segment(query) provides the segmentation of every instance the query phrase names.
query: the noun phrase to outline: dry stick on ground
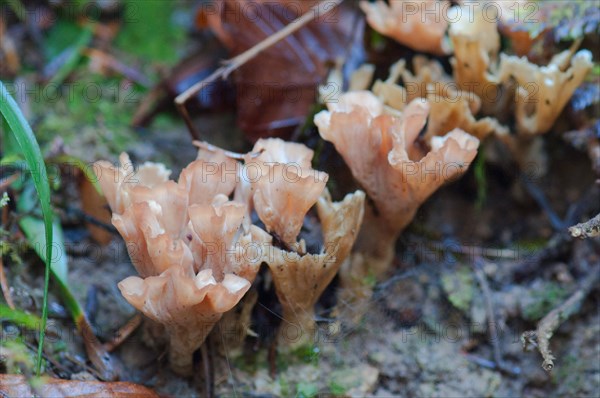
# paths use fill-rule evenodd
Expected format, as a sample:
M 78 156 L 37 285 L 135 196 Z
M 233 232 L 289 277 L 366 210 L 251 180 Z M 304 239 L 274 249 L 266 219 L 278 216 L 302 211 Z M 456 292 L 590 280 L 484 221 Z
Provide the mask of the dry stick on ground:
M 571 243 L 573 239 L 569 232 L 563 229 L 554 234 L 543 249 L 531 254 L 526 252 L 519 254 L 525 258 L 520 263 L 515 266 L 513 271 L 515 279 L 522 279 L 532 274 L 541 269 L 540 266 L 543 262 L 556 258 L 570 251 Z M 567 225 L 573 224 L 582 218 L 585 213 L 596 213 L 599 209 L 598 203 L 600 203 L 600 189 L 596 186 L 592 186 L 589 190 L 584 193 L 579 200 L 578 200 L 569 207 L 565 221 Z
M 539 322 L 536 330 L 524 332 L 521 337 L 524 351 L 528 351 L 536 346 L 543 358 L 542 367 L 548 372 L 552 370 L 554 366 L 554 356 L 550 350 L 549 345 L 550 340 L 557 328 L 572 315 L 578 312 L 581 304 L 586 297 L 600 279 L 600 266 L 593 267 L 581 284 L 580 288 L 562 304 L 550 312 Z
M 10 308 L 14 310 L 15 306 L 12 297 L 9 286 L 4 270 L 4 266 L 2 257 L 2 253 L 0 253 L 0 288 L 2 291 L 7 304 Z M 15 174 L 7 178 L 0 180 L 0 191 L 4 191 L 10 184 L 16 180 L 18 174 Z M 4 226 L 7 218 L 8 218 L 7 207 L 3 205 L 2 210 L 2 219 L 0 223 L 0 226 Z
M 9 286 L 5 275 L 3 263 L 1 253 L 0 256 L 0 286 L 7 304 L 13 311 L 15 308 L 15 306 L 11 295 Z
M 486 307 L 486 313 L 487 317 L 490 341 L 492 345 L 494 361 L 497 368 L 503 372 L 512 375 L 519 375 L 521 370 L 517 367 L 513 367 L 504 362 L 502 355 L 498 333 L 498 322 L 497 324 L 490 288 L 482 268 L 483 259 L 481 257 L 477 257 L 474 262 L 473 265 L 475 275 L 482 290 Z
M 126 324 L 120 328 L 115 335 L 114 339 L 105 343 L 104 347 L 106 351 L 111 352 L 120 346 L 140 325 L 143 319 L 142 314 L 135 314 Z
M 582 239 L 600 236 L 600 213 L 594 217 L 586 222 L 575 225 L 569 228 L 570 235 L 576 238 L 580 238 Z
M 223 66 L 219 68 L 209 76 L 203 80 L 195 84 L 180 95 L 176 97 L 175 102 L 176 106 L 183 118 L 193 138 L 200 141 L 200 135 L 193 125 L 185 104 L 190 98 L 215 81 L 220 78 L 225 79 L 235 70 L 249 61 L 262 52 L 295 32 L 316 18 L 322 16 L 331 11 L 345 0 L 323 0 L 303 15 L 276 33 L 268 37 L 243 53 L 229 60 L 225 61 Z

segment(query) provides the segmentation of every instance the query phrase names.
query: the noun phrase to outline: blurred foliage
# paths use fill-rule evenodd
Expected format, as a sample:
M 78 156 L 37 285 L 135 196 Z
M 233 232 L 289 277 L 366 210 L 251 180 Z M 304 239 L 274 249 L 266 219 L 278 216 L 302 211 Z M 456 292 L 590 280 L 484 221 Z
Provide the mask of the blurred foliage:
M 307 382 L 301 382 L 296 385 L 296 388 L 297 392 L 296 397 L 301 398 L 312 398 L 318 395 L 318 388 L 316 384 Z
M 186 27 L 177 20 L 175 10 L 175 2 L 160 0 L 132 0 L 125 2 L 125 18 L 124 25 L 117 38 L 116 45 L 122 51 L 141 57 L 146 61 L 150 61 L 173 65 L 182 58 L 177 50 L 183 47 L 186 35 Z
M 454 270 L 444 271 L 441 278 L 442 286 L 453 306 L 463 311 L 469 311 L 474 295 L 474 282 L 473 273 L 469 267 L 461 266 Z
M 530 303 L 522 308 L 522 315 L 525 320 L 532 321 L 537 321 L 542 318 L 555 307 L 562 303 L 566 299 L 569 294 L 568 290 L 561 286 L 555 282 L 547 282 L 530 292 Z

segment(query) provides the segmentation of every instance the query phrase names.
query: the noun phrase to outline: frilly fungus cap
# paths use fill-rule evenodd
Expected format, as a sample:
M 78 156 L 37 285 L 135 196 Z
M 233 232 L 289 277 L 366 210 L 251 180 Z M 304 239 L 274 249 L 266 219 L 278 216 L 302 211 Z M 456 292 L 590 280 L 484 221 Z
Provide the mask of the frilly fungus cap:
M 98 176 L 113 211 L 113 222 L 127 243 L 130 257 L 140 276 L 127 278 L 119 284 L 123 297 L 149 318 L 163 325 L 169 337 L 171 365 L 176 372 L 188 376 L 192 370 L 192 354 L 202 343 L 222 314 L 235 306 L 249 288 L 263 262 L 267 262 L 273 271 L 276 290 L 284 309 L 284 318 L 299 325 L 302 330 L 314 329 L 314 304 L 336 273 L 349 252 L 362 222 L 364 195 L 360 190 L 340 203 L 333 203 L 325 189 L 328 174 L 311 169 L 313 151 L 300 144 L 287 143 L 278 139 L 258 140 L 252 152 L 244 156 L 245 164 L 240 163 L 223 150 L 202 144 L 197 159 L 183 170 L 178 182 L 168 180 L 169 171 L 159 165 L 145 164 L 136 174 L 127 155 L 121 155 L 121 163 L 127 167 L 126 172 L 105 162 L 97 162 Z M 306 214 L 316 202 L 324 236 L 324 249 L 318 254 L 307 254 L 303 240 L 297 241 Z M 271 234 L 251 224 L 250 216 L 253 209 Z M 277 237 L 278 248 L 272 245 L 272 235 Z M 295 317 L 299 310 L 310 316 Z
M 246 178 L 250 181 L 253 206 L 268 232 L 275 234 L 287 247 L 295 247 L 297 238 L 307 212 L 317 201 L 324 189 L 328 178 L 326 173 L 314 170 L 311 166 L 313 151 L 301 144 L 289 143 L 279 139 L 260 139 L 255 145 L 252 152 L 256 154 L 261 153 L 257 157 L 247 156 L 245 168 L 246 172 Z
M 400 60 L 391 67 L 388 79 L 376 82 L 372 91 L 387 105 L 386 112 L 397 117 L 408 103 L 418 98 L 426 98 L 431 108 L 425 136 L 428 140 L 433 136 L 458 128 L 480 139 L 484 138 L 493 133 L 506 135 L 509 131 L 494 118 L 486 117 L 477 120 L 474 115 L 478 113 L 481 107 L 481 100 L 476 93 L 460 90 L 457 84 L 452 81 L 451 77 L 445 74 L 440 63 L 434 60 L 429 60 L 421 56 L 415 56 L 413 60 L 413 74 L 408 70 L 405 60 Z
M 498 102 L 498 80 L 495 69 L 500 47 L 500 36 L 498 32 L 496 19 L 485 14 L 481 6 L 465 5 L 459 8 L 450 8 L 450 17 L 453 21 L 449 30 L 449 35 L 453 45 L 454 56 L 451 60 L 455 81 L 462 90 L 473 92 L 479 96 L 483 103 L 483 108 L 486 112 Z
M 542 134 L 549 131 L 576 89 L 583 81 L 593 66 L 591 51 L 581 50 L 571 57 L 570 49 L 559 54 L 555 55 L 547 66 L 540 66 L 530 63 L 526 57 L 507 56 L 501 53 L 500 70 L 500 76 L 503 81 L 513 78 L 517 82 L 516 103 L 516 110 L 517 132 L 521 134 Z
M 443 55 L 449 53 L 448 44 L 443 40 L 448 24 L 448 19 L 444 17 L 440 6 L 444 3 L 437 0 L 426 0 L 417 2 L 406 0 L 388 0 L 389 5 L 382 0 L 378 0 L 374 2 L 360 1 L 360 7 L 365 13 L 369 25 L 378 32 L 395 40 L 414 50 L 426 52 L 438 55 Z M 423 12 L 431 9 L 440 10 L 439 12 Z
M 326 190 L 317 203 L 317 210 L 323 233 L 324 243 L 320 253 L 303 255 L 274 247 L 265 260 L 270 267 L 277 294 L 283 310 L 283 321 L 280 328 L 279 337 L 281 343 L 287 346 L 298 346 L 309 342 L 315 330 L 314 311 L 314 306 L 325 289 L 329 285 L 348 256 L 358 234 L 362 221 L 365 195 L 361 190 L 346 196 L 342 202 L 332 203 L 330 194 Z
M 463 174 L 478 152 L 479 140 L 457 128 L 441 137 L 432 137 L 430 151 L 415 142 L 426 123 L 430 107 L 426 100 L 419 98 L 412 101 L 396 117 L 384 112 L 383 103 L 369 91 L 343 93 L 338 104 L 329 104 L 329 110 L 323 111 L 315 116 L 315 122 L 323 139 L 332 142 L 351 170 L 353 175 L 368 194 L 373 204 L 365 209 L 365 218 L 356 247 L 356 252 L 342 268 L 340 275 L 343 289 L 338 302 L 352 303 L 354 321 L 362 316 L 360 309 L 372 292 L 371 280 L 377 280 L 387 272 L 393 259 L 395 241 L 401 232 L 412 220 L 419 206 L 443 184 Z
M 411 221 L 417 209 L 423 201 L 442 185 L 464 172 L 477 153 L 479 140 L 458 129 L 447 134 L 440 140 L 436 139 L 431 151 L 425 154 L 421 149 L 415 145 L 415 140 L 426 123 L 430 107 L 426 100 L 416 99 L 406 107 L 399 118 L 383 113 L 383 106 L 380 100 L 368 91 L 345 93 L 337 104 L 329 104 L 329 110 L 321 112 L 315 116 L 315 122 L 323 139 L 333 143 L 350 168 L 354 176 L 368 193 L 383 220 L 391 226 L 393 230 L 400 231 Z

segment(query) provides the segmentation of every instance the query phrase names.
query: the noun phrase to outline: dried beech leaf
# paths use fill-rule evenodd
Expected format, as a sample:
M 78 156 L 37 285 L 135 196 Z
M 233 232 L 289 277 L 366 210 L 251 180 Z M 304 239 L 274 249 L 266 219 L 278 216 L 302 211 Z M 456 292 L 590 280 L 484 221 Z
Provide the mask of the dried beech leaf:
M 44 377 L 41 384 L 34 390 L 23 375 L 0 374 L 0 395 L 12 397 L 42 396 L 47 397 L 103 397 L 125 397 L 129 398 L 140 397 L 159 397 L 156 393 L 150 389 L 143 386 L 127 382 L 110 382 L 88 381 L 64 380 Z
M 327 75 L 329 66 L 341 57 L 346 57 L 348 48 L 362 48 L 362 29 L 357 30 L 358 13 L 352 8 L 341 6 L 319 17 L 300 30 L 263 52 L 236 71 L 234 77 L 237 93 L 238 124 L 252 141 L 265 136 L 284 136 L 303 123 L 317 97 L 317 86 Z M 209 17 L 209 24 L 221 42 L 230 49 L 232 57 L 239 54 L 280 30 L 317 2 L 224 0 L 216 3 L 221 15 Z M 353 49 L 351 56 L 362 53 Z M 333 90 L 341 90 L 340 86 Z

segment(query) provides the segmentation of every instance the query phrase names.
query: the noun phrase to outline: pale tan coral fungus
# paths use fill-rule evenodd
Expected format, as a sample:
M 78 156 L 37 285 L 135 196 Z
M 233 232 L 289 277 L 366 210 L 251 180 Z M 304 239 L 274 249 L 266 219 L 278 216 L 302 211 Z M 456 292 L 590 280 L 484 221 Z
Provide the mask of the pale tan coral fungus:
M 475 156 L 480 141 L 457 128 L 442 137 L 433 137 L 429 153 L 414 143 L 425 125 L 429 112 L 427 100 L 417 99 L 408 104 L 398 118 L 385 113 L 383 104 L 372 92 L 348 92 L 341 96 L 339 103 L 329 105 L 328 110 L 315 115 L 315 122 L 323 139 L 333 143 L 350 168 L 354 176 L 365 190 L 373 202 L 373 206 L 367 206 L 363 227 L 357 242 L 356 253 L 340 274 L 342 285 L 347 288 L 341 299 L 356 304 L 370 296 L 370 288 L 364 281 L 381 278 L 386 272 L 392 261 L 394 244 L 400 233 L 412 220 L 419 206 L 439 187 L 464 173 Z
M 233 191 L 234 185 L 205 186 L 210 193 L 217 193 L 208 204 L 205 190 L 198 187 L 207 176 L 200 159 L 192 163 L 182 175 L 180 182 L 166 181 L 167 171 L 155 166 L 143 166 L 142 172 L 136 174 L 127 166 L 129 174 L 101 162 L 97 163 L 105 178 L 98 172 L 100 183 L 109 200 L 113 213 L 113 223 L 126 241 L 131 260 L 141 277 L 129 277 L 119 284 L 120 291 L 131 304 L 150 318 L 164 325 L 169 336 L 171 366 L 180 374 L 189 375 L 192 370 L 192 354 L 202 343 L 223 312 L 230 310 L 248 289 L 263 259 L 259 256 L 248 256 L 240 252 L 239 242 L 268 242 L 270 237 L 256 229 L 245 231 L 241 228 L 246 205 L 232 202 L 221 191 Z M 121 156 L 122 163 L 130 163 L 125 155 Z M 217 183 L 224 176 L 219 172 Z M 198 202 L 190 206 L 190 201 Z
M 591 51 L 582 50 L 573 55 L 569 49 L 554 56 L 547 66 L 540 66 L 530 63 L 525 57 L 507 56 L 502 53 L 500 65 L 500 77 L 504 81 L 514 78 L 517 84 L 516 101 L 516 110 L 517 132 L 521 134 L 541 134 L 549 131 L 576 89 L 583 81 L 593 66 Z
M 359 3 L 361 8 L 365 13 L 369 25 L 381 34 L 388 36 L 412 49 L 439 55 L 448 54 L 448 46 L 444 39 L 445 32 L 448 26 L 448 19 L 444 15 L 451 3 L 437 0 L 412 1 L 406 0 L 389 0 L 389 5 L 382 0 L 378 0 L 372 3 L 363 0 Z
M 414 74 L 407 69 L 405 60 L 400 60 L 391 67 L 388 79 L 384 81 L 377 81 L 373 87 L 373 92 L 387 105 L 386 110 L 390 114 L 398 116 L 400 111 L 411 101 L 418 98 L 423 98 L 427 99 L 431 109 L 425 135 L 428 139 L 436 135 L 459 128 L 481 140 L 494 133 L 503 135 L 509 131 L 495 119 L 490 117 L 477 119 L 473 116 L 479 112 L 481 105 L 481 99 L 474 93 L 460 90 L 457 84 L 452 81 L 451 77 L 445 74 L 440 63 L 417 55 L 413 60 Z M 397 82 L 401 79 L 402 85 Z
M 324 187 L 329 175 L 311 168 L 313 151 L 300 144 L 288 143 L 278 139 L 258 140 L 251 153 L 260 155 L 253 157 L 247 156 L 245 168 L 259 170 L 261 174 L 251 182 L 252 202 L 257 214 L 268 230 L 280 239 L 284 248 L 272 247 L 264 260 L 270 267 L 277 295 L 281 303 L 283 322 L 280 329 L 279 340 L 282 344 L 295 346 L 310 342 L 315 330 L 314 305 L 333 278 L 348 255 L 358 232 L 363 214 L 364 193 L 359 191 L 346 197 L 342 203 L 333 203 Z M 316 254 L 306 253 L 305 242 L 297 240 L 305 215 L 315 203 L 323 231 L 324 243 L 321 252 Z
M 255 210 L 269 232 L 276 234 L 279 239 L 289 247 L 294 247 L 305 216 L 309 209 L 315 204 L 325 187 L 328 177 L 326 173 L 313 170 L 311 166 L 313 151 L 301 144 L 287 143 L 279 139 L 261 139 L 255 144 L 252 153 L 261 153 L 256 157 L 247 159 L 246 163 L 247 177 L 251 182 L 252 198 Z M 256 175 L 252 176 L 253 171 Z
M 325 289 L 329 285 L 348 256 L 359 231 L 363 216 L 363 208 L 365 195 L 361 190 L 346 196 L 342 202 L 333 203 L 327 191 L 317 202 L 317 209 L 324 236 L 324 244 L 320 253 L 301 255 L 297 253 L 274 248 L 271 255 L 266 259 L 271 271 L 277 294 L 283 310 L 282 316 L 283 320 L 279 333 L 279 340 L 283 345 L 296 346 L 311 343 L 316 330 L 314 306 Z
M 132 262 L 141 277 L 128 277 L 118 285 L 123 296 L 149 318 L 163 325 L 169 338 L 169 358 L 174 371 L 184 375 L 191 374 L 193 353 L 202 343 L 222 314 L 235 306 L 249 288 L 263 262 L 267 262 L 273 271 L 276 291 L 282 303 L 284 321 L 296 325 L 303 334 L 291 343 L 306 342 L 314 330 L 314 304 L 335 275 L 351 248 L 362 220 L 364 194 L 360 192 L 350 195 L 340 204 L 333 203 L 324 190 L 328 175 L 311 168 L 313 152 L 301 144 L 286 143 L 278 139 L 258 140 L 252 152 L 244 156 L 244 166 L 219 149 L 206 144 L 199 152 L 198 158 L 183 170 L 178 182 L 167 180 L 170 172 L 160 165 L 145 164 L 135 173 L 127 155 L 121 155 L 121 167 L 117 168 L 105 162 L 97 162 L 98 178 L 113 211 L 113 223 L 125 239 Z M 325 245 L 319 254 L 306 253 L 305 241 L 297 239 L 307 211 L 318 202 L 317 210 L 321 220 Z M 251 223 L 250 218 L 253 209 L 271 234 L 277 238 L 277 247 L 273 246 L 271 235 Z M 228 199 L 235 192 L 235 200 Z
M 500 46 L 500 37 L 497 27 L 497 18 L 485 12 L 480 3 L 469 5 L 451 9 L 450 16 L 453 22 L 450 26 L 449 35 L 453 45 L 454 56 L 451 60 L 454 78 L 460 89 L 475 93 L 482 100 L 483 112 L 487 114 L 494 113 L 493 109 L 498 109 L 501 93 L 499 86 L 500 82 L 497 76 L 497 63 Z

